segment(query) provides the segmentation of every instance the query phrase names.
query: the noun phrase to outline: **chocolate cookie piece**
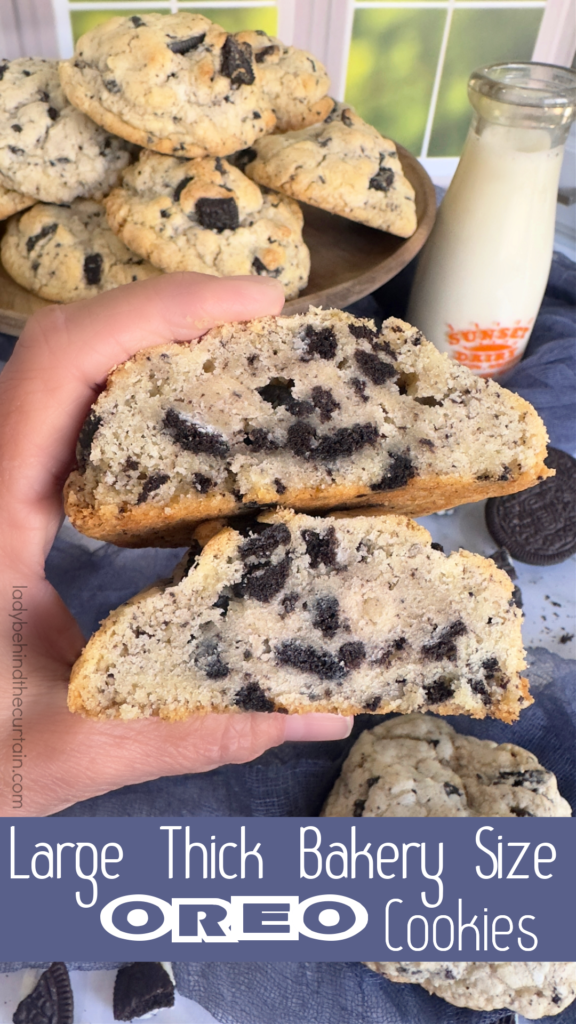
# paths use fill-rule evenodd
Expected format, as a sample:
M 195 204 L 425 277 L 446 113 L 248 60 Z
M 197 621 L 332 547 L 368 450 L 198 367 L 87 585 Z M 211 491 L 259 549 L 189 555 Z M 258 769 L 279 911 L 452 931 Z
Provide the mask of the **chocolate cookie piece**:
M 548 467 L 556 470 L 556 475 L 541 482 L 533 488 L 516 494 L 488 499 L 485 512 L 487 528 L 494 539 L 501 547 L 505 547 L 512 557 L 522 562 L 533 565 L 552 565 L 563 561 L 576 552 L 576 459 L 561 450 L 550 447 L 545 461 Z
M 12 1017 L 13 1024 L 73 1024 L 74 1012 L 73 995 L 68 971 L 65 962 L 54 962 L 41 976 L 33 991 L 19 1003 Z
M 160 962 L 136 962 L 120 969 L 116 976 L 113 997 L 114 1020 L 129 1021 L 162 1008 L 168 1008 L 174 1006 L 174 985 L 168 973 Z

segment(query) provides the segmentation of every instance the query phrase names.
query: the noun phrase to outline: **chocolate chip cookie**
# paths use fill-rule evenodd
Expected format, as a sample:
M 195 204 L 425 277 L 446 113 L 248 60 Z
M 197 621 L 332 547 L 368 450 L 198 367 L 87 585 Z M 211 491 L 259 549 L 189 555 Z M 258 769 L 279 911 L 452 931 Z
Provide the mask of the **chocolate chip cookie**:
M 263 193 L 256 184 L 222 158 L 214 157 L 186 161 L 143 151 L 137 164 L 128 169 L 121 188 L 115 189 L 105 201 L 109 225 L 131 249 L 164 271 L 190 270 L 220 276 L 252 274 L 273 277 L 283 285 L 287 297 L 294 297 L 307 283 L 311 258 L 302 237 L 303 217 L 298 204 L 275 193 Z
M 102 205 L 92 200 L 78 199 L 68 206 L 37 204 L 31 209 L 10 221 L 1 243 L 2 263 L 10 275 L 23 287 L 45 299 L 56 302 L 65 302 L 88 298 L 120 285 L 155 276 L 161 273 L 144 259 L 129 251 L 123 243 L 108 227 Z
M 259 183 L 317 207 L 401 237 L 410 237 L 417 227 L 414 189 L 405 176 L 394 143 L 382 137 L 376 129 L 367 124 L 348 106 L 338 103 L 323 122 L 301 130 L 280 135 L 272 135 L 257 142 L 241 157 L 245 173 Z
M 102 197 L 119 181 L 121 172 L 130 161 L 130 148 L 124 141 L 109 134 L 69 103 L 63 92 L 59 81 L 57 62 L 27 57 L 0 63 L 0 184 L 4 189 L 24 194 L 28 206 L 32 200 L 67 204 L 77 197 Z M 16 206 L 10 212 L 23 208 Z
M 262 88 L 261 73 L 250 44 L 196 13 L 188 12 L 165 15 L 145 12 L 139 15 L 111 18 L 82 36 L 77 42 L 74 56 L 60 65 L 61 82 L 70 102 L 108 130 L 134 143 L 163 153 L 191 157 L 228 154 L 251 143 L 276 125 L 271 103 Z

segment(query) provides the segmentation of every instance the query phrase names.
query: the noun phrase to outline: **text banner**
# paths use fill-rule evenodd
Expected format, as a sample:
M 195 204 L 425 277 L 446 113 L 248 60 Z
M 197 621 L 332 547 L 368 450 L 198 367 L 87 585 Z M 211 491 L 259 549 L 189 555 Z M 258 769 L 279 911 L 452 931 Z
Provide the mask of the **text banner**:
M 0 819 L 0 896 L 1 902 L 0 961 L 86 960 L 299 961 L 370 960 L 576 961 L 576 883 L 576 823 L 573 819 L 209 818 L 92 818 L 8 819 Z

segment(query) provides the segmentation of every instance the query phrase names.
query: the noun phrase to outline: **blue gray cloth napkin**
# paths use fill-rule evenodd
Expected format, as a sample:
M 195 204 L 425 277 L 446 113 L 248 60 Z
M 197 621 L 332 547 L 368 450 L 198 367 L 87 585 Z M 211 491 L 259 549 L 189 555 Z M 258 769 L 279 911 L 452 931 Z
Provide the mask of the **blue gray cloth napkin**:
M 494 1024 L 502 1018 L 502 1010 L 484 1013 L 455 1008 L 416 985 L 395 985 L 357 963 L 321 963 L 175 964 L 178 991 L 202 1004 L 223 1024 Z M 63 816 L 264 816 L 317 815 L 341 768 L 344 758 L 360 732 L 383 720 L 383 716 L 359 716 L 350 739 L 340 742 L 282 745 L 247 765 L 225 766 L 203 774 L 165 778 L 121 789 L 77 804 L 59 813 Z M 506 377 L 504 384 L 530 401 L 544 419 L 553 445 L 576 455 L 576 263 L 555 253 L 545 299 L 524 359 Z M 461 717 L 448 719 L 460 732 L 526 746 L 557 776 L 561 791 L 576 812 L 576 663 L 539 648 L 529 650 L 531 687 L 536 700 L 513 727 L 492 721 L 478 722 Z M 68 526 L 58 536 L 47 561 L 46 574 L 89 636 L 108 611 L 159 577 L 168 575 L 183 550 L 126 550 L 103 545 L 90 550 Z M 412 266 L 378 291 L 350 308 L 353 313 L 381 318 L 404 315 L 413 270 Z M 544 1021 L 576 1024 L 576 1003 L 561 1014 Z M 0 335 L 0 358 L 8 358 L 14 340 Z M 98 969 L 118 964 L 69 964 L 71 968 Z M 0 971 L 29 965 L 0 963 Z

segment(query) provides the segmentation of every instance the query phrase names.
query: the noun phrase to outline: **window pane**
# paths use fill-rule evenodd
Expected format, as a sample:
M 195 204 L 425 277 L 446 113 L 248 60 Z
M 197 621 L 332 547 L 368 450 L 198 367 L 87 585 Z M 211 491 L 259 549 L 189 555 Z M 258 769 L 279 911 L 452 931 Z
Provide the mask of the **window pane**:
M 385 135 L 394 139 L 416 154 L 420 152 L 436 68 L 446 14 L 443 10 L 362 9 L 355 12 L 345 99 L 357 108 L 358 113 Z
M 543 12 L 537 9 L 512 10 L 508 9 L 484 10 L 467 10 L 459 8 L 454 13 L 429 150 L 429 156 L 459 156 L 466 136 L 471 116 L 471 109 L 467 97 L 467 83 L 470 73 L 479 65 L 511 60 L 525 61 L 530 60 Z
M 199 13 L 216 22 L 229 32 L 234 32 L 246 29 L 260 28 L 270 34 L 275 35 L 277 28 L 277 15 L 276 6 L 264 8 L 239 8 L 235 9 L 195 8 L 180 8 L 194 13 Z M 143 17 L 152 12 L 148 9 L 144 10 L 139 9 L 137 2 L 129 8 L 121 10 L 99 10 L 76 12 L 71 13 L 72 30 L 75 42 L 83 34 L 111 17 L 119 16 L 124 17 L 138 14 Z M 159 13 L 168 14 L 169 10 L 166 6 L 153 9 Z

